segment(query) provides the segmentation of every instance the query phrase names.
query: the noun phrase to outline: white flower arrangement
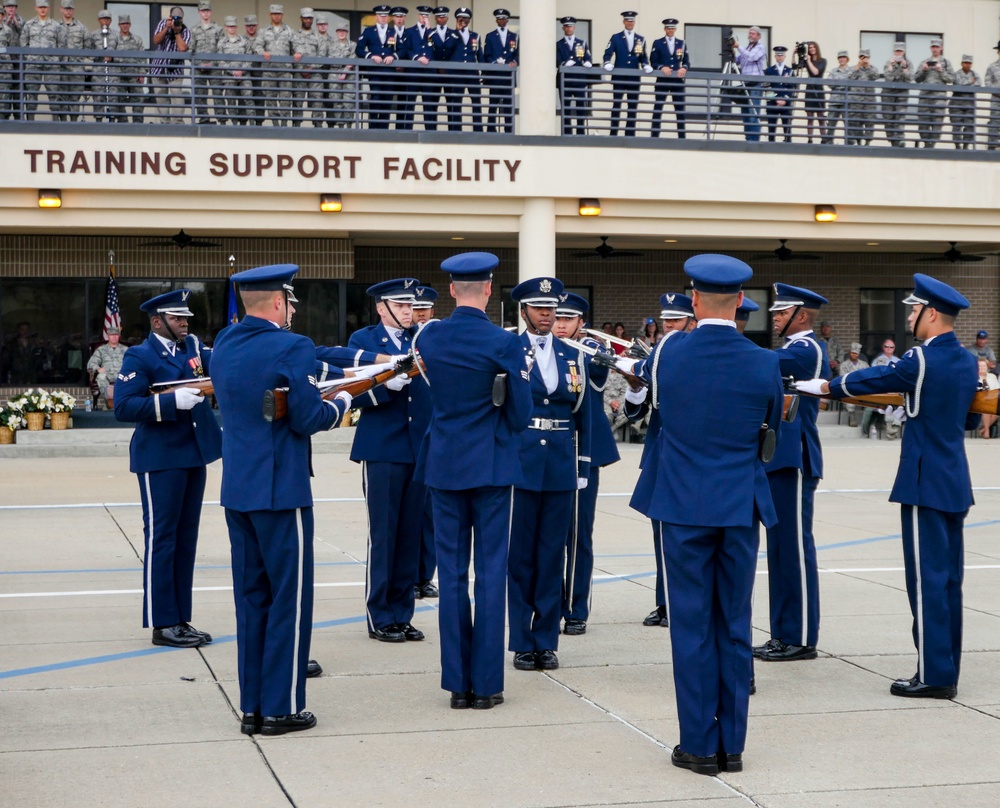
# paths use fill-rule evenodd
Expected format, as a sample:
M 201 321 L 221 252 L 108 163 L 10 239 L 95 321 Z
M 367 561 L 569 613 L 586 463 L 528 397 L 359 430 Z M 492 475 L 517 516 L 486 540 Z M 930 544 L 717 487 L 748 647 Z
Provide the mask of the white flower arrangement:
M 33 412 L 38 412 L 47 413 L 52 412 L 53 402 L 50 394 L 46 390 L 39 388 L 27 390 L 15 399 L 11 400 L 10 404 L 18 403 L 20 410 L 26 413 Z
M 25 424 L 23 413 L 17 401 L 10 401 L 6 406 L 0 409 L 0 428 L 6 428 L 12 431 L 20 430 Z
M 76 399 L 64 391 L 55 391 L 49 395 L 51 402 L 51 408 L 48 412 L 65 412 L 74 410 Z

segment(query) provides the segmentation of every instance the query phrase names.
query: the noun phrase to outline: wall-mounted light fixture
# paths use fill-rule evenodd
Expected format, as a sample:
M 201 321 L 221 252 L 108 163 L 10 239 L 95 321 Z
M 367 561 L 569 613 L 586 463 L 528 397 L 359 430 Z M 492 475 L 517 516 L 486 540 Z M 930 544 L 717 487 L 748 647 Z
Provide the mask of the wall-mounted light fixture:
M 827 222 L 833 222 L 837 220 L 837 212 L 835 206 L 831 205 L 816 205 L 814 209 L 814 218 L 816 222 L 826 223 Z
M 41 208 L 60 208 L 62 203 L 61 196 L 61 191 L 57 189 L 41 189 L 38 193 L 38 206 Z
M 602 211 L 600 200 L 595 198 L 579 199 L 579 216 L 600 216 Z
M 323 212 L 341 212 L 343 208 L 342 198 L 340 194 L 321 194 L 320 201 L 320 210 Z

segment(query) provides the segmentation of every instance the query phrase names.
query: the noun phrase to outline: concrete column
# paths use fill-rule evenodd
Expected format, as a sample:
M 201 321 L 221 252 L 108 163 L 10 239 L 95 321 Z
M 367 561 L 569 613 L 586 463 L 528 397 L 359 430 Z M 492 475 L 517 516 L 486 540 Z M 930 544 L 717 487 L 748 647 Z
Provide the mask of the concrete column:
M 555 0 L 527 0 L 521 3 L 519 28 L 521 32 L 519 82 L 520 100 L 519 135 L 554 136 L 559 134 L 559 123 L 556 115 L 557 93 L 554 73 L 555 65 L 555 45 L 554 22 L 558 17 Z
M 551 198 L 525 199 L 523 212 L 520 219 L 519 238 L 519 268 L 518 281 L 521 282 L 535 277 L 546 276 L 554 277 L 556 273 L 555 254 L 556 237 L 555 226 L 555 200 Z

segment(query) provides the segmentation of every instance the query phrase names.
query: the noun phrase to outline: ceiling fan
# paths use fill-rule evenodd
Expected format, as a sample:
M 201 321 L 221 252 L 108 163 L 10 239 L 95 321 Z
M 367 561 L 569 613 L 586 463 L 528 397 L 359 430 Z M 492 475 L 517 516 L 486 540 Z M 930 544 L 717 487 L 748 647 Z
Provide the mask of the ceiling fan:
M 645 254 L 639 251 L 627 250 L 618 250 L 607 243 L 609 237 L 601 236 L 601 243 L 591 251 L 579 252 L 571 254 L 573 258 L 598 258 L 605 260 L 613 258 L 641 257 Z
M 199 240 L 187 234 L 182 228 L 178 233 L 168 237 L 168 240 L 159 242 L 151 242 L 137 245 L 141 247 L 168 247 L 175 246 L 185 250 L 186 247 L 205 248 L 216 248 L 222 245 L 212 242 Z
M 814 254 L 800 253 L 796 253 L 791 249 L 787 247 L 787 239 L 780 239 L 780 247 L 770 252 L 758 254 L 753 256 L 752 260 L 756 261 L 765 260 L 776 260 L 784 262 L 792 260 L 813 261 L 822 260 L 822 256 Z
M 975 255 L 963 254 L 957 247 L 955 242 L 949 242 L 950 248 L 940 254 L 915 259 L 920 262 L 940 262 L 947 261 L 951 263 L 964 262 L 980 262 L 986 259 L 986 255 Z

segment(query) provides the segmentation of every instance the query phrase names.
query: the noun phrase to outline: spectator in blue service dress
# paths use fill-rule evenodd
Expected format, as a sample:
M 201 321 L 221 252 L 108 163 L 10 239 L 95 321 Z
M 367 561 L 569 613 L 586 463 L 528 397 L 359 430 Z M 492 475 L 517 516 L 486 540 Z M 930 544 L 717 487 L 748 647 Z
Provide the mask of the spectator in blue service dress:
M 313 542 L 314 520 L 310 476 L 310 435 L 338 427 L 351 404 L 351 395 L 341 391 L 334 401 L 323 401 L 316 385 L 316 348 L 307 337 L 289 333 L 296 300 L 291 283 L 298 266 L 277 264 L 233 274 L 247 314 L 241 321 L 224 329 L 216 339 L 213 385 L 223 419 L 223 470 L 221 496 L 230 537 L 237 626 L 238 669 L 242 715 L 241 730 L 244 734 L 280 735 L 316 726 L 316 717 L 305 709 L 313 608 Z M 287 417 L 268 422 L 260 414 L 265 391 L 287 387 Z
M 429 423 L 430 411 L 427 385 L 422 377 L 398 376 L 386 384 L 358 398 L 354 405 L 362 409 L 351 451 L 351 460 L 362 464 L 363 483 L 369 526 L 366 592 L 366 606 L 369 637 L 384 642 L 421 641 L 425 635 L 411 623 L 414 612 L 414 584 L 417 574 L 426 496 L 425 486 L 414 477 L 417 456 Z M 375 300 L 380 323 L 354 332 L 347 347 L 357 350 L 396 354 L 410 353 L 412 337 L 412 307 L 420 284 L 416 278 L 400 278 L 376 284 L 366 291 Z
M 472 119 L 472 132 L 482 132 L 482 80 L 479 70 L 451 69 L 448 73 L 446 92 L 449 131 L 462 131 L 464 116 L 468 113 Z M 455 12 L 456 29 L 450 33 L 444 51 L 444 61 L 451 63 L 468 64 L 484 63 L 483 41 L 478 33 L 472 31 L 470 27 L 472 12 L 468 7 L 458 7 Z M 466 95 L 469 99 L 468 107 L 463 103 Z
M 590 112 L 590 89 L 591 79 L 587 77 L 565 75 L 562 79 L 562 134 L 584 135 Z M 564 36 L 556 42 L 556 67 L 592 67 L 593 58 L 588 43 L 583 39 L 576 36 L 577 18 L 570 16 L 566 16 L 560 19 Z
M 451 277 L 450 291 L 457 304 L 451 318 L 428 324 L 414 339 L 414 349 L 425 363 L 433 411 L 417 466 L 432 499 L 440 583 L 439 618 L 443 689 L 451 693 L 451 708 L 489 709 L 503 702 L 505 602 L 513 486 L 524 483 L 518 449 L 533 408 L 523 348 L 517 336 L 491 324 L 484 311 L 492 292 L 492 274 L 499 261 L 493 254 L 472 252 L 453 256 L 441 264 Z M 469 599 L 469 558 L 474 559 L 475 617 Z
M 654 41 L 651 49 L 650 62 L 653 71 L 658 73 L 655 88 L 655 101 L 652 114 L 651 137 L 659 137 L 661 129 L 663 107 L 669 95 L 675 113 L 677 136 L 680 140 L 686 138 L 685 125 L 685 98 L 684 79 L 690 66 L 690 58 L 684 41 L 676 37 L 678 19 L 668 18 L 663 20 L 665 36 Z
M 368 123 L 370 129 L 388 129 L 390 115 L 392 110 L 393 86 L 396 80 L 395 69 L 391 67 L 397 59 L 397 46 L 394 30 L 388 24 L 388 18 L 391 7 L 384 3 L 373 8 L 376 24 L 365 28 L 358 40 L 356 58 L 366 59 L 377 67 L 364 68 L 363 75 L 370 84 L 370 107 Z
M 892 696 L 950 699 L 957 695 L 962 643 L 962 585 L 964 569 L 963 524 L 974 499 L 964 441 L 968 412 L 978 386 L 977 360 L 961 345 L 954 331 L 955 320 L 970 304 L 958 291 L 936 279 L 919 273 L 914 276 L 914 291 L 902 302 L 912 307 L 908 320 L 912 335 L 923 344 L 908 350 L 898 363 L 861 369 L 826 383 L 821 379 L 795 383 L 802 392 L 840 397 L 895 392 L 904 393 L 907 419 L 903 437 L 898 471 L 889 500 L 900 504 L 906 588 L 913 619 L 912 632 L 917 654 L 917 672 L 911 677 L 898 679 L 889 687 Z
M 652 362 L 617 359 L 620 366 L 655 384 L 662 424 L 655 448 L 657 461 L 644 466 L 631 502 L 633 508 L 662 523 L 674 678 L 681 739 L 670 757 L 673 765 L 706 775 L 742 771 L 751 678 L 751 599 L 759 544 L 758 520 L 769 526 L 776 520 L 762 458 L 780 423 L 784 403 L 778 357 L 739 335 L 733 318 L 743 298 L 741 287 L 753 276 L 749 265 L 729 256 L 704 254 L 686 260 L 684 270 L 693 280 L 692 304 L 699 324 L 692 332 L 678 333 L 665 340 L 652 376 Z M 719 418 L 718 402 L 726 401 L 726 418 Z
M 483 84 L 489 88 L 489 113 L 487 121 L 487 131 L 498 132 L 514 133 L 514 76 L 490 72 L 484 77 Z M 515 71 L 519 62 L 519 35 L 508 30 L 507 26 L 511 15 L 507 9 L 500 8 L 493 12 L 498 27 L 485 36 L 484 63 L 506 66 L 510 71 Z
M 563 292 L 563 282 L 551 277 L 540 277 L 520 283 L 510 292 L 528 329 L 520 336 L 524 352 L 534 351 L 535 362 L 530 372 L 533 415 L 523 435 L 519 455 L 525 480 L 515 485 L 509 556 L 509 650 L 513 651 L 515 670 L 552 670 L 558 668 L 557 646 L 560 631 L 563 569 L 566 541 L 574 516 L 574 493 L 588 484 L 590 473 L 591 433 L 585 354 L 572 349 L 551 334 L 556 307 Z
M 652 72 L 646 49 L 645 37 L 635 32 L 635 24 L 638 13 L 633 11 L 625 11 L 620 13 L 623 19 L 623 30 L 612 35 L 605 50 L 603 57 L 605 71 L 620 71 L 629 70 L 629 74 L 612 79 L 613 92 L 610 125 L 610 135 L 617 135 L 619 130 L 623 100 L 626 106 L 625 136 L 634 136 L 636 132 L 637 114 L 641 82 L 641 76 L 630 71 L 641 69 L 646 73 Z
M 194 389 L 149 394 L 152 384 L 196 379 L 209 375 L 213 352 L 188 331 L 190 289 L 177 289 L 144 302 L 140 308 L 149 317 L 151 332 L 145 342 L 128 350 L 123 357 L 114 399 L 115 415 L 119 421 L 137 422 L 130 446 L 130 470 L 138 476 L 142 507 L 144 537 L 143 628 L 151 628 L 154 646 L 195 647 L 212 642 L 212 636 L 191 626 L 193 574 L 207 466 L 222 455 L 221 431 L 209 401 Z

